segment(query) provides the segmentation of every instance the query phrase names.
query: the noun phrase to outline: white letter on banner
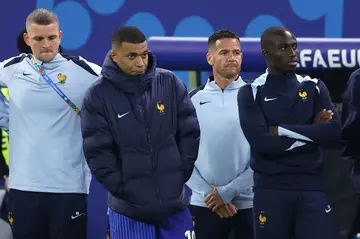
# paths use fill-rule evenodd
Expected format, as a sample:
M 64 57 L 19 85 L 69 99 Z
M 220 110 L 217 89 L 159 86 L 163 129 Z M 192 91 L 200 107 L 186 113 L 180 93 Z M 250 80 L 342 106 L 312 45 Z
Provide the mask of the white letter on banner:
M 348 68 L 352 68 L 356 66 L 356 51 L 355 49 L 351 49 L 350 52 L 350 63 L 348 60 L 347 54 L 348 50 L 344 49 L 341 52 L 341 56 L 342 62 L 344 66 L 344 67 Z
M 316 50 L 315 50 L 313 62 L 313 68 L 318 68 L 320 66 L 324 68 L 327 68 L 328 67 L 322 55 L 320 50 L 318 49 Z
M 332 68 L 341 68 L 340 59 L 339 54 L 340 56 L 340 49 L 329 49 L 328 52 L 328 57 L 329 67 Z
M 306 66 L 306 62 L 311 62 L 311 57 L 310 55 L 312 54 L 312 50 L 310 49 L 305 49 L 300 51 L 300 64 L 302 68 L 305 68 Z

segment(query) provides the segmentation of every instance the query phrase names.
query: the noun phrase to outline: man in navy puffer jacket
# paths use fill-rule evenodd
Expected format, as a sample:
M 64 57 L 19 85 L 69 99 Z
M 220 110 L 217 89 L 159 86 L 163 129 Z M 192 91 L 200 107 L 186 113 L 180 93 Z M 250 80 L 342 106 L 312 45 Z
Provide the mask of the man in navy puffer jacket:
M 81 114 L 84 151 L 88 164 L 94 176 L 109 192 L 108 201 L 109 211 L 110 233 L 112 239 L 120 238 L 124 239 L 183 238 L 185 234 L 191 235 L 193 233 L 191 216 L 188 210 L 189 196 L 185 194 L 184 185 L 191 175 L 198 151 L 200 131 L 195 111 L 184 84 L 172 72 L 156 67 L 156 60 L 154 56 L 148 49 L 145 37 L 141 31 L 134 27 L 123 27 L 115 32 L 112 38 L 112 49 L 106 57 L 102 69 L 102 76 L 88 91 L 84 101 Z

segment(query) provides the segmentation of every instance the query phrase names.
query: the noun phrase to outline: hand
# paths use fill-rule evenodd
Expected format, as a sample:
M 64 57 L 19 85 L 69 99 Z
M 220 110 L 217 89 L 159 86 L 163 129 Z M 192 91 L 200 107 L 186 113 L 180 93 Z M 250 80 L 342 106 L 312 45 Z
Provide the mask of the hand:
M 204 201 L 210 209 L 214 212 L 215 212 L 221 207 L 225 205 L 224 201 L 223 200 L 219 194 L 217 188 L 213 185 L 209 185 L 215 190 L 207 196 Z
M 273 135 L 277 136 L 278 134 L 278 126 L 269 126 L 269 132 Z
M 238 208 L 237 210 L 236 206 L 231 203 L 230 203 L 228 204 L 227 204 L 220 208 L 216 211 L 217 215 L 221 218 L 228 218 L 234 216 L 237 212 Z
M 323 109 L 323 110 L 319 112 L 316 116 L 314 120 L 314 124 L 319 123 L 325 123 L 331 120 L 333 115 L 333 112 L 330 110 Z
M 4 175 L 3 180 L 4 178 L 4 186 L 6 191 L 9 192 L 10 189 L 8 187 L 8 176 Z

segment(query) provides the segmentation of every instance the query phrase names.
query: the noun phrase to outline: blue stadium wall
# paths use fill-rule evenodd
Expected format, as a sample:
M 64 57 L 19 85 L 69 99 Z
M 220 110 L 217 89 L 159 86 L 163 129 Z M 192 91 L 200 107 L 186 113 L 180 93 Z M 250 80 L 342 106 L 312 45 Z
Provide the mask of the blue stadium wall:
M 62 44 L 65 52 L 80 55 L 98 64 L 102 64 L 105 55 L 110 47 L 110 40 L 112 32 L 117 28 L 126 25 L 134 25 L 140 28 L 147 37 L 154 36 L 186 36 L 207 37 L 216 30 L 226 28 L 234 30 L 242 37 L 259 37 L 263 30 L 272 25 L 281 25 L 290 29 L 299 37 L 355 38 L 360 36 L 360 29 L 355 27 L 359 19 L 358 14 L 360 7 L 360 2 L 356 0 L 277 0 L 275 5 L 274 1 L 260 0 L 245 1 L 237 0 L 218 1 L 212 0 L 181 1 L 161 0 L 139 0 L 135 1 L 117 0 L 81 0 L 77 1 L 47 0 L 3 0 L 0 12 L 0 32 L 2 33 L 0 46 L 1 60 L 17 54 L 16 43 L 16 36 L 24 25 L 26 15 L 36 7 L 43 7 L 52 9 L 58 14 L 64 34 Z M 99 184 L 93 181 L 89 201 L 89 239 L 97 239 L 104 238 L 106 227 L 106 192 Z M 187 72 L 175 72 L 187 83 Z M 224 7 L 220 3 L 225 3 Z

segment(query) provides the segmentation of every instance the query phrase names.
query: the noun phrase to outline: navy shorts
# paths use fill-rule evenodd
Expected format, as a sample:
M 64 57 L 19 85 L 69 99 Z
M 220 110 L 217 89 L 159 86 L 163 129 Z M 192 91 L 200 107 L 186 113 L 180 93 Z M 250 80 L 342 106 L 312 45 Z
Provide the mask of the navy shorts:
M 261 189 L 254 190 L 254 208 L 253 212 L 255 235 L 255 239 L 267 239 L 271 238 L 282 239 L 289 239 L 293 238 L 300 239 L 317 239 L 321 238 L 332 239 L 340 239 L 340 233 L 336 222 L 332 214 L 332 209 L 324 192 L 316 191 L 288 191 Z
M 196 239 L 228 239 L 233 231 L 233 239 L 254 239 L 253 230 L 252 209 L 246 209 L 238 210 L 237 214 L 229 218 L 221 218 L 214 212 L 213 212 L 206 207 L 195 206 L 191 205 L 190 210 L 194 219 L 194 224 Z
M 30 192 L 22 191 L 11 189 L 9 195 L 8 207 L 9 207 L 8 217 L 13 233 L 15 239 L 86 239 L 87 221 L 87 194 L 59 193 L 52 193 Z

